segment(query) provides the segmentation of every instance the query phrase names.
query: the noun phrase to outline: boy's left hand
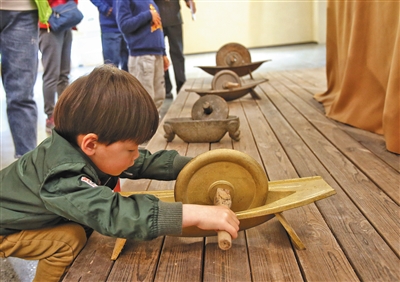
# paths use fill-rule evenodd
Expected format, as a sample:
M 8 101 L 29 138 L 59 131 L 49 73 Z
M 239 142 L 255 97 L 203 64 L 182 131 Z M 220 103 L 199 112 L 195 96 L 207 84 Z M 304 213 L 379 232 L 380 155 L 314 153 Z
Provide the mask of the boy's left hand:
M 170 65 L 170 64 L 169 60 L 167 56 L 163 56 L 164 70 L 164 72 L 167 71 Z

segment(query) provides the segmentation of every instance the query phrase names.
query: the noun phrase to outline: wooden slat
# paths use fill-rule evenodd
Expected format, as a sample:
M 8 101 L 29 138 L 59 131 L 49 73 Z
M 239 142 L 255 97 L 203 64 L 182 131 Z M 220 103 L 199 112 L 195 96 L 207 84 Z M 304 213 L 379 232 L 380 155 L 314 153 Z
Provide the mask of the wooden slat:
M 275 73 L 275 77 L 279 80 L 279 85 L 274 86 L 280 91 L 285 94 L 292 104 L 331 142 L 350 160 L 361 170 L 378 185 L 398 204 L 400 203 L 400 196 L 399 189 L 400 177 L 399 173 L 375 155 L 373 154 L 358 142 L 337 126 L 337 123 L 324 118 L 324 115 L 305 103 L 301 97 L 307 96 L 307 93 L 297 85 L 294 85 L 289 88 L 290 81 Z M 306 102 L 310 100 L 306 99 Z M 400 161 L 400 156 L 398 160 Z
M 338 129 L 334 126 L 325 126 L 331 122 L 321 122 L 322 116 L 318 117 L 318 113 L 314 109 L 309 107 L 291 91 L 285 88 L 283 84 L 274 85 L 279 92 L 292 102 L 292 105 L 298 109 L 329 141 L 334 141 L 335 149 L 329 143 L 324 144 L 314 141 L 318 138 L 319 134 L 307 134 L 310 130 L 300 132 L 304 141 L 309 145 L 320 158 L 325 158 L 326 162 L 324 163 L 339 182 L 350 184 L 352 188 L 346 190 L 355 202 L 358 207 L 378 230 L 395 252 L 400 256 L 400 246 L 398 243 L 400 240 L 400 218 L 393 215 L 399 212 L 398 202 L 400 201 L 399 188 L 400 177 L 398 173 L 369 154 L 369 163 L 367 156 L 361 153 L 357 154 L 349 153 L 347 149 L 348 143 L 353 143 L 349 136 Z M 296 119 L 292 118 L 294 113 L 292 110 L 288 115 L 294 128 L 298 128 L 303 123 Z M 392 200 L 382 193 L 382 189 L 397 202 L 393 204 Z M 361 166 L 363 171 L 367 171 L 367 176 L 359 172 L 357 168 Z M 343 156 L 349 156 L 350 161 Z M 356 168 L 351 161 L 357 164 Z M 356 175 L 357 180 L 353 181 Z M 374 172 L 379 170 L 379 174 Z M 339 162 L 342 166 L 338 167 Z M 367 165 L 371 162 L 371 166 Z
M 251 264 L 252 276 L 253 281 L 301 281 L 302 279 L 299 268 L 296 261 L 295 255 L 286 232 L 279 223 L 271 224 L 267 222 L 259 226 L 249 229 L 245 231 L 248 245 L 249 259 Z M 259 110 L 257 103 L 252 99 L 246 97 L 237 102 L 232 102 L 230 109 L 232 114 L 238 116 L 241 122 L 241 138 L 239 142 L 234 142 L 235 149 L 242 151 L 251 156 L 263 166 L 267 166 L 267 174 L 270 170 L 275 171 L 286 171 L 286 164 L 289 168 L 291 163 L 286 163 L 287 158 L 282 158 L 281 148 L 274 135 L 267 124 L 263 115 Z M 275 247 L 280 246 L 276 249 L 271 246 Z
M 340 128 L 355 139 L 359 143 L 368 149 L 384 162 L 388 164 L 398 172 L 400 172 L 400 155 L 389 152 L 386 148 L 384 137 L 380 135 L 347 125 L 334 121 Z M 311 87 L 307 84 L 308 82 L 302 78 L 298 78 L 301 71 L 293 71 L 289 72 L 280 72 L 274 74 L 287 78 L 286 82 L 279 78 L 279 80 L 288 85 L 288 80 L 294 82 L 298 86 L 290 88 L 297 91 L 300 87 L 314 96 L 315 94 L 324 92 L 326 89 L 326 83 L 321 84 L 320 86 L 312 85 Z M 308 95 L 301 95 L 300 97 L 314 106 L 319 109 L 325 114 L 325 111 L 321 103 L 312 98 Z M 323 79 L 318 78 L 319 81 Z
M 158 267 L 158 258 L 163 241 L 163 237 L 160 237 L 154 240 L 143 242 L 138 242 L 131 240 L 127 240 L 123 251 L 115 262 L 112 270 L 108 278 L 108 281 L 153 281 Z M 101 281 L 99 280 L 90 280 L 93 281 Z
M 113 266 L 114 262 L 110 258 L 114 245 L 116 239 L 102 235 L 96 232 L 93 232 L 84 248 L 71 266 L 71 270 L 64 276 L 63 282 L 99 281 L 105 281 L 107 278 Z
M 295 250 L 299 258 L 301 258 L 301 267 L 308 280 L 316 280 L 325 281 L 332 277 L 332 271 L 336 268 L 337 274 L 339 280 L 352 280 L 357 279 L 355 274 L 342 251 L 337 243 L 335 238 L 314 205 L 309 205 L 297 209 L 289 213 L 285 211 L 285 215 L 289 214 L 297 220 L 290 220 L 296 223 L 293 227 L 299 235 L 301 240 L 306 244 L 306 250 L 302 251 Z M 278 155 L 271 152 L 266 152 L 265 148 L 261 148 L 260 154 L 267 162 L 265 163 L 266 169 L 271 180 L 296 178 L 299 176 L 290 163 L 288 158 L 277 142 L 276 137 L 269 126 L 264 116 L 265 113 L 257 114 L 259 104 L 261 109 L 267 109 L 270 113 L 274 105 L 263 95 L 262 99 L 257 101 L 256 105 L 244 104 L 244 108 L 257 145 L 263 144 L 261 140 L 273 140 L 275 150 L 278 150 L 283 153 Z M 294 281 L 298 278 L 298 269 L 292 269 L 295 271 L 290 279 Z M 286 167 L 283 171 L 280 167 L 274 164 L 284 162 Z M 332 258 L 343 261 L 342 265 L 338 266 L 336 262 Z M 317 234 L 317 241 L 308 234 Z M 320 240 L 326 243 L 322 246 L 319 244 Z M 284 258 L 295 257 L 288 254 Z M 318 273 L 313 270 L 318 268 Z M 278 115 L 276 108 L 274 113 Z M 263 153 L 269 154 L 264 157 Z M 267 104 L 267 108 L 262 106 Z M 338 267 L 341 271 L 337 271 Z M 248 232 L 250 237 L 250 230 Z
M 239 237 L 233 241 L 232 247 L 229 250 L 225 251 L 220 250 L 218 246 L 217 237 L 215 236 L 207 238 L 205 253 L 204 276 L 203 281 L 208 281 L 212 282 L 217 281 L 251 281 L 250 268 L 248 260 L 247 251 L 246 239 L 243 232 L 239 232 Z
M 361 185 L 359 181 L 355 181 L 360 173 L 347 175 L 349 170 L 354 171 L 353 167 L 344 167 L 343 163 L 347 161 L 344 156 L 339 154 L 337 159 L 330 161 L 331 155 L 337 155 L 337 150 L 317 133 L 299 113 L 291 110 L 291 105 L 268 83 L 263 88 L 274 103 L 279 105 L 279 112 L 285 111 L 285 118 L 295 121 L 304 121 L 299 124 L 289 125 L 285 119 L 268 103 L 261 105 L 268 120 L 297 170 L 301 176 L 320 175 L 337 191 L 337 195 L 316 203 L 323 213 L 326 221 L 338 240 L 341 246 L 344 246 L 346 254 L 355 268 L 358 275 L 364 280 L 385 279 L 389 280 L 399 275 L 395 270 L 398 259 L 376 231 L 368 222 L 342 188 L 347 187 L 346 193 L 352 193 L 356 196 L 358 192 L 353 190 L 354 186 Z M 311 136 L 306 136 L 311 145 L 304 144 L 302 139 L 297 135 L 296 131 L 303 135 L 307 132 L 313 132 Z M 318 159 L 310 149 L 317 151 L 323 148 L 330 148 L 318 154 Z M 334 180 L 330 174 L 341 173 Z M 388 224 L 387 228 L 392 229 L 396 224 L 392 225 Z M 342 187 L 338 186 L 336 182 L 340 180 Z M 297 224 L 293 223 L 294 228 L 302 223 L 298 222 Z M 288 218 L 291 224 L 294 217 Z M 331 164 L 328 171 L 324 168 Z M 370 197 L 367 190 L 365 196 Z M 372 206 L 372 214 L 376 211 Z M 374 256 L 368 255 L 374 252 Z
M 195 238 L 186 238 L 172 237 L 166 236 L 165 242 L 160 258 L 156 276 L 154 281 L 201 281 L 202 277 L 202 266 L 203 264 L 202 257 L 204 242 L 203 238 L 199 237 Z

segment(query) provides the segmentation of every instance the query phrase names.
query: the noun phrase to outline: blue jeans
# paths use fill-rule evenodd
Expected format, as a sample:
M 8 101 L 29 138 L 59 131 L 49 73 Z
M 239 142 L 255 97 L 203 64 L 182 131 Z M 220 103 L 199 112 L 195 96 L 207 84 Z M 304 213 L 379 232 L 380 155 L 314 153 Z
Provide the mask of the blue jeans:
M 129 52 L 125 41 L 123 37 L 122 33 L 113 33 L 110 32 L 101 34 L 102 42 L 103 58 L 105 64 L 110 63 L 122 69 L 123 70 L 128 71 L 128 64 Z
M 14 11 L 0 10 L 0 42 L 1 64 L 1 76 L 6 96 L 8 120 L 15 148 L 15 157 L 18 157 L 35 148 L 37 144 L 37 107 L 35 102 L 33 89 L 36 81 L 38 68 L 38 11 Z

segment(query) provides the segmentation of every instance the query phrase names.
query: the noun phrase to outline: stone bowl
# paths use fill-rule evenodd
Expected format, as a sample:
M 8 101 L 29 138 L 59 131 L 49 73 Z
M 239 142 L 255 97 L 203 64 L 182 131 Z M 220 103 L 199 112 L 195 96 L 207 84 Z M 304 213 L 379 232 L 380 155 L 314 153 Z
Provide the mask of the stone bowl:
M 170 142 L 175 138 L 175 134 L 187 143 L 208 143 L 219 142 L 226 133 L 229 132 L 229 136 L 235 141 L 239 141 L 239 137 L 240 133 L 239 128 L 240 125 L 239 118 L 235 116 L 229 116 L 225 119 L 207 120 L 194 120 L 191 118 L 172 118 L 165 121 L 163 126 L 165 133 L 164 137 Z

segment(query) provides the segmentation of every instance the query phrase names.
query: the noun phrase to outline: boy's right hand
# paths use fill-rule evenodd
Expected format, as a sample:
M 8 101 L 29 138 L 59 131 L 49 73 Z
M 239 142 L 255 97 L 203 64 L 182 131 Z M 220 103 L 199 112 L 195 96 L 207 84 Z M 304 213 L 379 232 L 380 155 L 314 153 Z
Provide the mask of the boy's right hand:
M 227 231 L 231 235 L 233 239 L 237 238 L 238 234 L 239 226 L 239 221 L 235 213 L 227 207 L 223 206 L 215 206 L 184 204 L 183 207 L 183 216 L 182 227 L 195 226 L 199 228 L 204 230 Z

